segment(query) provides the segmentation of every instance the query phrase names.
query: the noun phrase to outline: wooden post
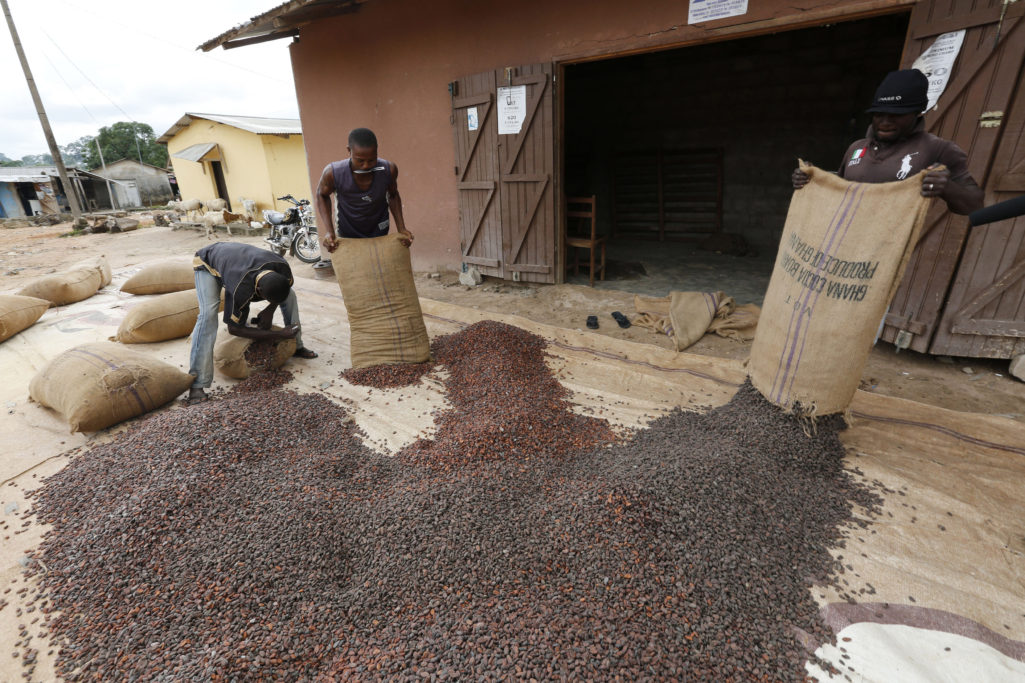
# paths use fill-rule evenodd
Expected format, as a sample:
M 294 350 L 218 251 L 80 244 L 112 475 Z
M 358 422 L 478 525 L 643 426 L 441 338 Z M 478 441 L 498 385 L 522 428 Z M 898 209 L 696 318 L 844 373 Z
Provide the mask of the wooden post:
M 0 0 L 13 42 L 24 72 L 26 80 L 42 126 L 44 134 L 63 186 L 76 224 L 81 220 L 81 210 L 78 199 L 70 182 L 58 147 L 54 137 L 43 105 L 37 90 L 8 5 L 7 0 Z

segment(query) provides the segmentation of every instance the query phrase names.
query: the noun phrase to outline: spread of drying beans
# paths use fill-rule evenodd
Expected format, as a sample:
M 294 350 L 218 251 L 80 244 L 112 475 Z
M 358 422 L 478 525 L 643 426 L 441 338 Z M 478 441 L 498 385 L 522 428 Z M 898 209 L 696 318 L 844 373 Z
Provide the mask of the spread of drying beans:
M 837 574 L 829 549 L 841 544 L 857 503 L 871 510 L 879 501 L 843 469 L 839 417 L 820 419 L 813 437 L 746 385 L 729 404 L 703 414 L 676 411 L 618 442 L 604 421 L 571 413 L 566 393 L 544 366 L 544 341 L 508 325 L 481 323 L 435 341 L 435 358 L 445 369 L 449 408 L 437 415 L 435 438 L 419 440 L 392 457 L 366 449 L 346 410 L 317 394 L 298 394 L 282 388 L 228 393 L 200 405 L 156 413 L 74 459 L 33 494 L 33 514 L 51 526 L 28 571 L 36 575 L 48 629 L 57 646 L 57 673 L 76 680 L 476 680 L 501 678 L 583 680 L 801 680 L 807 651 L 798 643 L 829 640 L 808 586 Z
M 406 363 L 374 366 L 365 368 L 351 368 L 344 370 L 340 375 L 351 384 L 381 388 L 395 388 L 411 386 L 418 383 L 424 376 L 433 370 L 433 364 L 429 362 L 422 363 Z

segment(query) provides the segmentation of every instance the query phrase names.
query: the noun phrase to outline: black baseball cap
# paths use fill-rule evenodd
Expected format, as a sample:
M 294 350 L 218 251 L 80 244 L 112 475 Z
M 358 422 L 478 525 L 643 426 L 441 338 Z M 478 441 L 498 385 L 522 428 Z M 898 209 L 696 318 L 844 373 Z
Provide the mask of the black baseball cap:
M 895 114 L 922 113 L 928 105 L 928 79 L 919 69 L 906 69 L 891 72 L 886 75 L 876 91 L 872 106 L 865 111 L 869 113 L 891 113 Z

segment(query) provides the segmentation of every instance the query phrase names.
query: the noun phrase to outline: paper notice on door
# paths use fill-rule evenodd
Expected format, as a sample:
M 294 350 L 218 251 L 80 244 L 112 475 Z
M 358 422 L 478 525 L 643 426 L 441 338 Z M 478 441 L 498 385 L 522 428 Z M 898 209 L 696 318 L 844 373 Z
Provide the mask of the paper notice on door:
M 962 30 L 941 34 L 924 53 L 915 60 L 912 67 L 923 72 L 929 79 L 927 111 L 935 106 L 946 87 L 954 64 L 961 48 L 966 30 Z
M 478 111 L 476 107 L 471 107 L 467 109 L 467 120 L 468 130 L 472 132 L 477 130 L 479 126 L 478 115 Z
M 746 14 L 748 9 L 748 0 L 690 0 L 688 19 L 688 24 L 693 24 Z
M 502 135 L 507 134 L 519 134 L 526 116 L 526 85 L 499 87 L 497 91 L 498 133 Z

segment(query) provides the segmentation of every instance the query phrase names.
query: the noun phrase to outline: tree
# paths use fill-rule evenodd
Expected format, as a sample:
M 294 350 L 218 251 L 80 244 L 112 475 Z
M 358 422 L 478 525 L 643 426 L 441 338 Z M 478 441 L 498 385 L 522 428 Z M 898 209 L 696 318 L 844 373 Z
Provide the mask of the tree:
M 45 154 L 26 155 L 22 157 L 20 161 L 22 166 L 47 166 L 54 163 L 53 158 L 49 153 L 43 153 Z
M 166 167 L 168 156 L 164 146 L 156 142 L 156 137 L 151 125 L 135 122 L 119 122 L 101 128 L 97 137 L 105 162 L 111 162 L 126 158 L 138 160 L 141 151 L 142 162 L 162 168 Z M 82 149 L 83 159 L 88 168 L 101 167 L 101 162 L 95 143 L 91 141 Z
M 90 136 L 83 136 L 77 140 L 59 148 L 65 164 L 73 166 L 90 167 L 87 161 L 87 150 L 91 148 L 95 149 L 94 137 Z

